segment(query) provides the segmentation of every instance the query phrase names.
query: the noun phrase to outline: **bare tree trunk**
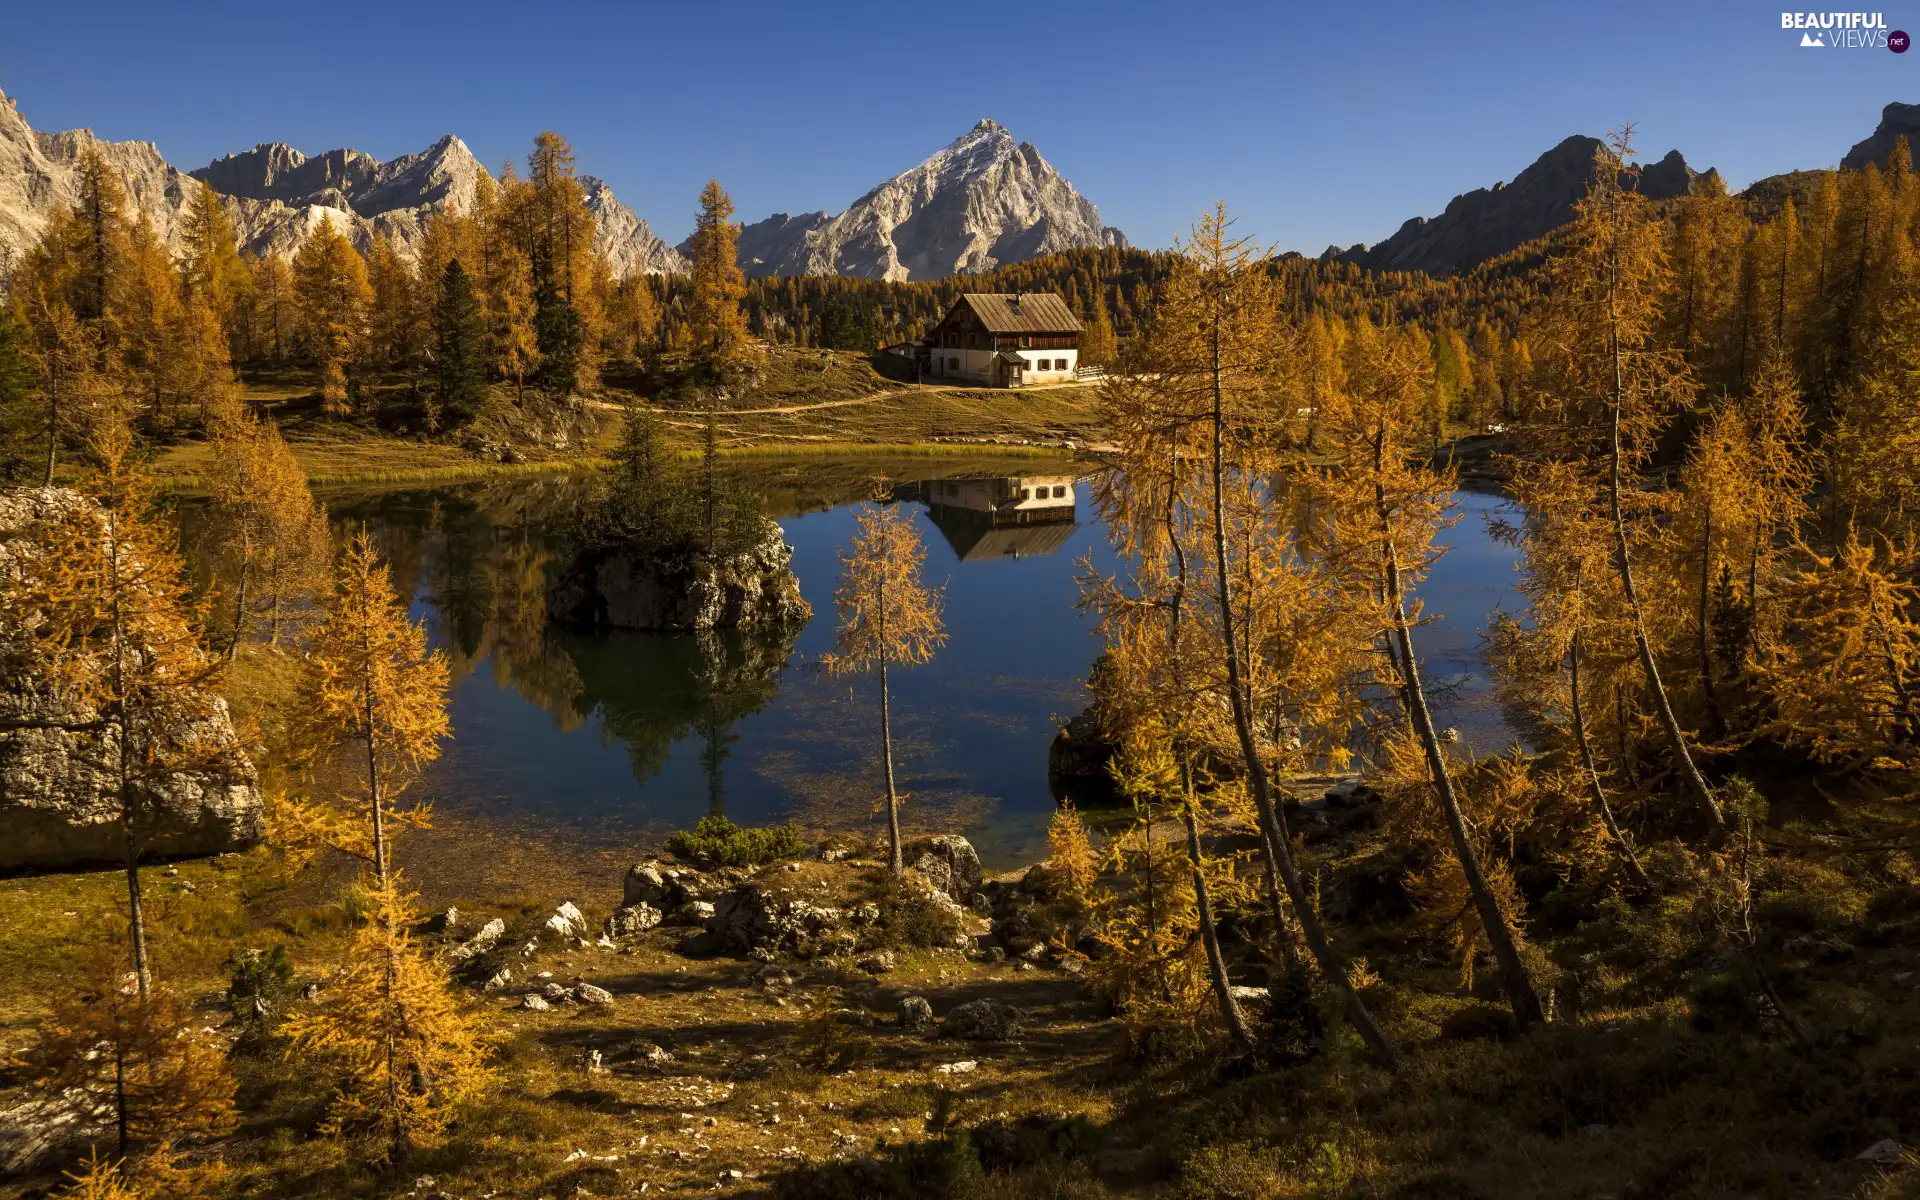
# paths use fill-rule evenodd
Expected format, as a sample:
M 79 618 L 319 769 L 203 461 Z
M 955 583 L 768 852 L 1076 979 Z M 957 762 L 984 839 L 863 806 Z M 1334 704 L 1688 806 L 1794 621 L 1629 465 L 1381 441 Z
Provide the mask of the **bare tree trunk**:
M 895 768 L 891 745 L 890 720 L 890 700 L 886 657 L 884 648 L 879 661 L 881 724 L 889 833 L 889 864 L 891 871 L 897 874 L 902 873 L 904 869 Z M 878 609 L 879 641 L 885 647 L 886 595 L 883 575 L 879 583 Z
M 1212 912 L 1210 896 L 1202 867 L 1201 849 L 1193 806 L 1193 797 L 1189 791 L 1182 806 L 1190 871 L 1195 892 L 1196 910 L 1213 984 L 1223 1021 L 1242 1052 L 1251 1055 L 1254 1050 L 1254 1039 L 1243 1012 L 1233 994 L 1231 982 L 1221 949 Z
M 375 719 L 375 704 L 371 679 L 364 679 L 363 714 L 366 738 L 366 757 L 376 877 L 383 892 L 388 888 L 389 882 L 387 846 L 377 753 L 377 739 Z
M 1542 1008 L 1470 837 L 1466 821 L 1428 707 L 1405 610 L 1401 577 L 1384 490 L 1377 477 L 1383 466 L 1384 429 L 1374 437 L 1375 503 L 1382 536 L 1382 555 L 1388 612 L 1399 649 L 1403 696 L 1415 733 L 1421 741 L 1453 846 L 1494 959 L 1500 967 L 1504 988 L 1519 1028 L 1524 1030 L 1542 1021 Z
M 133 731 L 127 694 L 125 657 L 127 653 L 124 593 L 128 584 L 123 572 L 123 551 L 116 513 L 110 508 L 107 514 L 107 540 L 113 660 L 112 720 L 117 732 L 117 794 L 129 907 L 129 933 L 139 999 L 144 1006 L 151 997 L 152 975 L 148 947 L 139 864 L 139 845 L 135 821 L 136 800 L 132 777 Z
M 1284 819 L 1275 806 L 1265 765 L 1255 744 L 1239 657 L 1225 527 L 1224 404 L 1219 326 L 1216 318 L 1211 337 L 1212 414 L 1211 419 L 1212 514 L 1215 569 L 1225 647 L 1230 707 L 1237 738 L 1262 829 L 1265 849 L 1292 902 L 1308 947 L 1328 984 L 1341 993 L 1348 1019 L 1377 1059 L 1395 1069 L 1403 1061 L 1400 1052 L 1374 1020 L 1346 973 L 1345 963 L 1332 947 L 1317 913 L 1312 907 L 1293 859 Z M 1284 912 L 1276 911 L 1276 920 L 1284 922 Z
M 243 534 L 241 564 L 236 596 L 232 635 L 228 644 L 225 657 L 229 663 L 234 662 L 238 647 L 245 635 L 247 595 L 251 568 L 251 556 L 250 536 Z
M 1589 740 L 1581 695 L 1580 670 L 1580 635 L 1577 631 L 1572 637 L 1568 654 L 1571 713 L 1578 749 L 1594 803 L 1621 854 L 1628 873 L 1635 886 L 1643 891 L 1651 891 L 1651 884 L 1642 867 L 1628 835 L 1618 824 L 1606 794 Z
M 1728 729 L 1716 690 L 1712 660 L 1710 605 L 1711 571 L 1713 556 L 1713 503 L 1709 496 L 1703 516 L 1703 538 L 1697 602 L 1696 625 L 1697 647 L 1704 699 L 1716 738 L 1724 738 Z
M 51 365 L 48 376 L 46 420 L 46 430 L 47 442 L 45 464 L 44 487 L 50 487 L 54 485 L 57 462 L 61 384 L 64 376 L 64 368 L 58 361 L 59 351 L 57 347 L 52 353 L 55 360 Z
M 1610 262 L 1608 278 L 1608 332 L 1612 371 L 1608 483 L 1611 520 L 1615 537 L 1616 568 L 1632 618 L 1635 644 L 1647 685 L 1683 779 L 1702 809 L 1716 838 L 1724 834 L 1726 819 L 1691 754 L 1663 684 L 1646 630 L 1645 618 L 1634 579 L 1621 497 L 1622 449 L 1621 423 L 1626 391 L 1619 338 L 1616 296 L 1617 265 Z

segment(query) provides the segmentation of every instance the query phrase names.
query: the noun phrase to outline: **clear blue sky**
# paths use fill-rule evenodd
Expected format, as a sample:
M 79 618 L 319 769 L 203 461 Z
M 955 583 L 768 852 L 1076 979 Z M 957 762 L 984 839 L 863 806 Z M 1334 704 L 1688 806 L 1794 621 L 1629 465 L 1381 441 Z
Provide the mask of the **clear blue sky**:
M 1033 144 L 1138 245 L 1164 246 L 1214 199 L 1225 199 L 1262 240 L 1307 251 L 1386 237 L 1408 216 L 1436 214 L 1454 193 L 1508 178 L 1564 136 L 1635 120 L 1645 158 L 1679 147 L 1697 169 L 1716 165 L 1736 188 L 1768 173 L 1830 165 L 1873 128 L 1886 101 L 1920 101 L 1920 51 L 1801 49 L 1772 5 L 1684 3 L 1280 3 L 1154 4 L 1065 0 L 1009 6 L 768 1 L 606 5 L 463 3 L 174 5 L 101 0 L 13 5 L 0 38 L 0 84 L 39 130 L 87 126 L 109 139 L 150 139 L 181 169 L 273 139 L 310 153 L 346 144 L 383 158 L 417 150 L 455 131 L 491 166 L 524 153 L 538 130 L 556 128 L 573 140 L 583 171 L 601 176 L 669 241 L 687 234 L 700 184 L 718 176 L 749 221 L 773 211 L 838 210 L 990 115 Z M 1920 0 L 1885 18 L 1920 35 Z

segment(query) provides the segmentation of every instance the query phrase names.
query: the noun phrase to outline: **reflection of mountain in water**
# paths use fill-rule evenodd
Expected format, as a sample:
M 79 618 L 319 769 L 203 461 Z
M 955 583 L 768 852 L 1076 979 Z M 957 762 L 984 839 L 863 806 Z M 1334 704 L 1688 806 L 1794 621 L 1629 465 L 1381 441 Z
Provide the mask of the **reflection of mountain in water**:
M 1049 555 L 1063 547 L 1078 527 L 1075 512 L 1075 478 L 1070 475 L 1023 475 L 924 481 L 913 486 L 907 494 L 926 503 L 930 518 L 963 563 Z
M 637 782 L 643 785 L 666 765 L 673 743 L 698 731 L 706 742 L 701 758 L 708 775 L 710 807 L 718 812 L 723 800 L 719 774 L 733 737 L 726 731 L 731 724 L 764 708 L 775 696 L 798 629 L 728 630 L 683 634 L 613 631 L 599 635 L 562 635 L 555 642 L 571 661 L 580 686 L 571 706 L 582 720 L 598 714 L 604 734 L 625 744 Z

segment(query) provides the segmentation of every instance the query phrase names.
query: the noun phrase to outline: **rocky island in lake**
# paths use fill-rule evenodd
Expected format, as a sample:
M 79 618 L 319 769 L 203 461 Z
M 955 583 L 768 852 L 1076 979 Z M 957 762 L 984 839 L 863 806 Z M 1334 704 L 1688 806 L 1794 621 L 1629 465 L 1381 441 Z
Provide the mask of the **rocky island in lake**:
M 756 493 L 716 481 L 709 461 L 699 487 L 666 476 L 659 431 L 651 413 L 636 410 L 629 418 L 617 464 L 589 506 L 580 529 L 574 556 L 549 595 L 549 617 L 570 627 L 681 631 L 803 625 L 812 615 L 789 564 L 793 551 L 776 523 L 764 515 Z

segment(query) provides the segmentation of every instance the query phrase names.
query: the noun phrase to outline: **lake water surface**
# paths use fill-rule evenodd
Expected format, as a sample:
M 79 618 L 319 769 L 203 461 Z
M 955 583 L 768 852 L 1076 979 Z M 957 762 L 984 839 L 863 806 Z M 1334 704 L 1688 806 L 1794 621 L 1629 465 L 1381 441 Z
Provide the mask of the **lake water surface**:
M 586 840 L 625 847 L 688 826 L 710 811 L 749 825 L 793 818 L 817 827 L 872 825 L 880 789 L 875 696 L 870 681 L 826 678 L 815 665 L 832 646 L 838 558 L 853 537 L 861 487 L 794 488 L 792 478 L 835 474 L 827 465 L 795 464 L 786 479 L 765 482 L 769 506 L 795 550 L 793 566 L 814 618 L 787 636 L 556 632 L 544 622 L 545 577 L 586 481 L 566 475 L 328 497 L 336 521 L 367 526 L 394 565 L 395 580 L 455 667 L 450 709 L 454 736 L 417 791 L 443 811 L 470 819 L 561 827 Z M 1077 610 L 1079 573 L 1115 566 L 1082 479 L 1063 466 L 1007 462 L 917 470 L 944 477 L 897 490 L 928 542 L 927 576 L 942 587 L 949 640 L 930 665 L 892 673 L 896 752 L 910 826 L 965 830 L 992 869 L 1037 858 L 1055 802 L 1047 778 L 1048 747 L 1058 723 L 1086 706 L 1085 676 L 1100 650 L 1090 615 Z M 1499 498 L 1463 492 L 1464 519 L 1443 537 L 1452 547 L 1421 590 L 1431 622 L 1418 634 L 1442 721 L 1482 752 L 1503 750 L 1514 738 L 1490 699 L 1478 637 L 1496 603 L 1513 604 L 1513 554 L 1487 537 L 1484 518 Z M 994 523 L 969 506 L 994 489 L 1037 489 L 1046 499 L 1022 505 L 1021 524 Z

